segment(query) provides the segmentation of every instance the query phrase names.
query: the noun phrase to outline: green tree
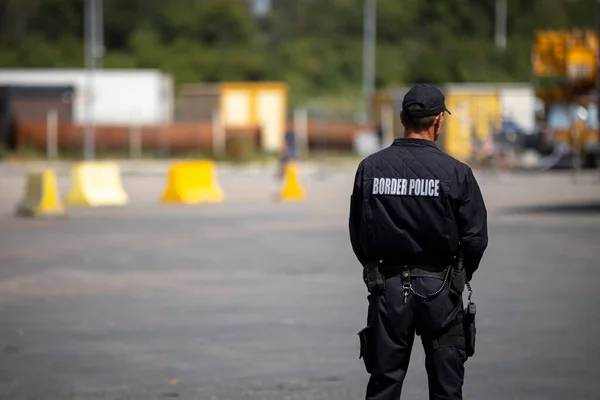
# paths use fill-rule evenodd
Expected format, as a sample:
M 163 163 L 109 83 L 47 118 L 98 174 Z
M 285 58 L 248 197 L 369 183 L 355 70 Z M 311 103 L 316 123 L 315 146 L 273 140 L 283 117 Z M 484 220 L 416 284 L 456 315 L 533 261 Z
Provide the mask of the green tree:
M 215 82 L 233 80 L 284 80 L 291 85 L 294 99 L 336 94 L 360 93 L 362 73 L 363 31 L 363 0 L 273 0 L 273 11 L 261 18 L 252 15 L 245 0 L 104 0 L 104 39 L 107 51 L 103 62 L 106 68 L 159 68 L 173 74 L 177 82 Z M 494 47 L 495 0 L 378 0 L 376 86 L 381 87 L 402 85 L 410 82 L 529 81 L 531 44 L 535 30 L 595 26 L 596 4 L 595 0 L 508 0 L 508 48 L 503 52 Z M 0 67 L 77 67 L 83 65 L 83 0 L 0 0 Z

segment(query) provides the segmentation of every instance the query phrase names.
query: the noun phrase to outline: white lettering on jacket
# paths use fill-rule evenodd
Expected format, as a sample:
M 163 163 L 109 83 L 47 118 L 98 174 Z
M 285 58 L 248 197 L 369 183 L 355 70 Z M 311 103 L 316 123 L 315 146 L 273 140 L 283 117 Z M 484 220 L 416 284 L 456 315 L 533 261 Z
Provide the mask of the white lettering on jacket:
M 439 197 L 439 180 L 435 179 L 424 179 L 390 178 L 375 178 L 374 177 L 372 195 L 379 195 L 413 196 L 414 197 L 420 196 L 429 197 Z

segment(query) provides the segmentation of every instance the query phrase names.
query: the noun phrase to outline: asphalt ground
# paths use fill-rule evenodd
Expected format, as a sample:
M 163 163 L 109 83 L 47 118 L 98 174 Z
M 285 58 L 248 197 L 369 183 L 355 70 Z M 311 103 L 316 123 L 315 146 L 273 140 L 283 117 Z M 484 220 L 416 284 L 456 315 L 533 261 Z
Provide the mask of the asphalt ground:
M 22 219 L 13 214 L 26 182 L 22 166 L 0 166 L 0 399 L 187 399 L 230 400 L 362 399 L 368 377 L 358 356 L 358 333 L 366 321 L 366 292 L 361 279 L 361 269 L 351 251 L 347 229 L 348 202 L 354 167 L 302 166 L 302 181 L 308 193 L 307 202 L 286 204 L 274 201 L 278 186 L 274 168 L 219 168 L 219 181 L 227 196 L 222 204 L 199 206 L 165 206 L 158 201 L 167 175 L 163 166 L 126 169 L 122 178 L 131 202 L 125 207 L 71 208 L 63 219 Z M 477 353 L 467 363 L 464 399 L 599 399 L 600 313 L 600 265 L 600 184 L 589 174 L 575 184 L 568 173 L 553 174 L 477 174 L 489 209 L 490 245 L 473 283 L 478 311 Z M 428 399 L 423 352 L 417 339 L 402 399 Z M 69 188 L 68 170 L 58 168 L 59 186 L 63 197 Z

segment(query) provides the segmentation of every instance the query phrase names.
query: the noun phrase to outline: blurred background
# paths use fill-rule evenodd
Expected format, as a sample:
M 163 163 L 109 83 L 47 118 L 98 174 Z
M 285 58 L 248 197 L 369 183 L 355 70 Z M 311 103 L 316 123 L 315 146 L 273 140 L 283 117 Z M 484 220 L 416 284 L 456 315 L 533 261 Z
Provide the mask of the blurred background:
M 179 155 L 239 158 L 265 158 L 283 151 L 286 122 L 293 122 L 299 154 L 366 154 L 376 141 L 388 143 L 399 130 L 398 107 L 406 87 L 419 82 L 438 84 L 447 92 L 449 108 L 456 112 L 439 144 L 455 157 L 510 168 L 535 166 L 561 168 L 594 164 L 598 124 L 594 93 L 597 65 L 596 13 L 594 0 L 448 0 L 443 2 L 354 0 L 319 1 L 269 0 L 183 0 L 168 2 L 157 0 L 5 0 L 0 3 L 1 25 L 0 83 L 1 87 L 0 134 L 4 157 L 15 155 L 72 158 L 117 156 L 134 158 Z
M 599 0 L 0 0 L 0 399 L 35 400 L 107 399 L 356 400 L 363 398 L 368 377 L 359 356 L 357 332 L 365 326 L 367 305 L 361 267 L 352 253 L 348 233 L 349 198 L 358 161 L 403 135 L 398 113 L 405 91 L 415 83 L 432 83 L 443 89 L 450 110 L 437 146 L 473 168 L 488 208 L 490 244 L 473 282 L 477 311 L 477 351 L 467 363 L 464 399 L 597 399 L 600 345 L 599 283 L 600 185 L 597 85 Z M 417 338 L 402 398 L 428 399 L 423 352 Z

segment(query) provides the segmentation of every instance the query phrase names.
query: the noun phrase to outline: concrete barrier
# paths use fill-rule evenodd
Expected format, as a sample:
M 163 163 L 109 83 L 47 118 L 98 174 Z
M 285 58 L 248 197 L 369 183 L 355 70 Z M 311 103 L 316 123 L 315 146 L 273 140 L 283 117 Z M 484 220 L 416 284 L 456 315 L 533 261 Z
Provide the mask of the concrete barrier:
M 111 162 L 84 162 L 77 162 L 72 168 L 71 177 L 71 184 L 67 199 L 67 205 L 92 207 L 101 206 L 120 206 L 128 204 L 128 196 L 122 185 L 120 169 L 117 163 Z
M 168 179 L 166 187 L 160 200 L 164 203 L 198 204 L 201 203 L 218 203 L 224 201 L 224 194 L 217 180 L 215 163 L 207 160 L 202 160 L 198 161 L 187 161 L 174 163 L 171 167 L 168 175 Z
M 53 169 L 47 169 L 42 171 L 28 172 L 26 179 L 25 191 L 17 207 L 16 214 L 20 216 L 51 216 L 64 215 L 65 211 L 64 206 L 60 198 L 57 185 L 56 175 Z

